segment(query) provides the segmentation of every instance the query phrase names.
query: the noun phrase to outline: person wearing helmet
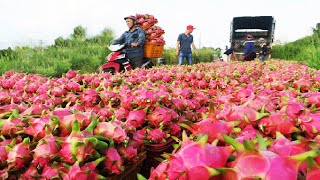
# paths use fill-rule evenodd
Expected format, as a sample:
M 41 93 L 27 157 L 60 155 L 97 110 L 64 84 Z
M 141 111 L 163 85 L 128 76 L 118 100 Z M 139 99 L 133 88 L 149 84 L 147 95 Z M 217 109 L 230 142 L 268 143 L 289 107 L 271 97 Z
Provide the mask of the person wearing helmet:
M 269 49 L 268 48 L 268 47 L 265 42 L 265 39 L 264 38 L 260 38 L 258 41 L 260 45 L 261 50 L 259 52 L 259 57 L 260 61 L 263 61 L 261 62 L 265 61 L 268 54 Z
M 136 25 L 136 20 L 135 16 L 128 16 L 124 18 L 129 29 L 129 30 L 125 31 L 121 36 L 112 43 L 113 45 L 118 44 L 123 44 L 126 46 L 125 47 L 122 51 L 127 54 L 126 55 L 129 60 L 130 58 L 130 65 L 131 63 L 133 69 L 141 67 L 143 62 L 144 50 L 144 45 L 146 38 L 144 30 L 143 30 Z
M 255 59 L 256 57 L 256 52 L 254 44 L 254 39 L 252 35 L 251 34 L 247 34 L 249 35 L 246 35 L 244 45 L 244 54 L 243 61 L 251 61 Z

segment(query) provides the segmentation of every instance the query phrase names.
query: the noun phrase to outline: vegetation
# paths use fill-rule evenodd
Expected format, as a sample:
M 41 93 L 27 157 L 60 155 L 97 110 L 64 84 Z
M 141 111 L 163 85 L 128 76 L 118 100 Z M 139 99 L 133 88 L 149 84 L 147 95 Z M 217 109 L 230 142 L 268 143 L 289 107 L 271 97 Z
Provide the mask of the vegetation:
M 114 37 L 114 33 L 109 29 L 105 29 L 99 35 L 92 37 L 87 37 L 86 33 L 86 29 L 81 26 L 76 26 L 70 37 L 65 39 L 61 37 L 56 38 L 54 45 L 46 47 L 39 46 L 35 47 L 23 46 L 25 47 L 16 47 L 14 50 L 10 49 L 0 50 L 0 73 L 2 74 L 6 71 L 11 70 L 28 73 L 37 73 L 49 76 L 59 77 L 70 69 L 79 70 L 83 73 L 90 73 L 95 72 L 102 63 L 104 63 L 104 58 L 110 51 L 105 49 L 106 44 L 110 44 Z
M 318 69 L 320 69 L 320 23 L 318 23 L 315 28 L 312 28 L 313 32 L 312 36 L 307 36 L 303 38 L 293 42 L 288 43 L 283 45 L 279 45 L 273 46 L 272 53 L 273 58 L 278 58 L 288 60 L 294 60 L 299 62 L 304 63 L 310 67 Z
M 16 47 L 13 51 L 11 48 L 0 50 L 0 75 L 9 70 L 27 73 L 36 73 L 54 77 L 59 77 L 70 69 L 76 70 L 80 70 L 81 73 L 92 73 L 97 72 L 98 68 L 105 62 L 105 56 L 111 52 L 105 47 L 114 40 L 115 36 L 111 29 L 104 29 L 100 34 L 93 37 L 88 37 L 85 28 L 81 26 L 78 26 L 74 28 L 72 33 L 69 38 L 57 37 L 53 45 L 46 47 L 41 46 L 33 47 L 28 46 L 20 47 Z M 206 62 L 212 61 L 213 54 L 218 52 L 209 48 L 202 48 L 199 52 L 199 56 L 194 55 L 193 59 L 194 63 Z M 175 55 L 175 49 L 165 49 L 163 53 L 163 57 L 166 61 L 167 64 L 177 64 L 177 58 Z

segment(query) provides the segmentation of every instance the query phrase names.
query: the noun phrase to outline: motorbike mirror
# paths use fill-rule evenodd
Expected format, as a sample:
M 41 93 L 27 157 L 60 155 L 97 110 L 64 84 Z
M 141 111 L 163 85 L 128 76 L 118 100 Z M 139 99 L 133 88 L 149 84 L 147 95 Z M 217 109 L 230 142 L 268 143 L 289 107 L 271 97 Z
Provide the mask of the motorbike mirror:
M 121 49 L 125 46 L 124 44 L 120 45 L 121 44 L 117 44 L 115 45 L 110 45 L 109 44 L 108 49 L 112 51 L 117 51 Z

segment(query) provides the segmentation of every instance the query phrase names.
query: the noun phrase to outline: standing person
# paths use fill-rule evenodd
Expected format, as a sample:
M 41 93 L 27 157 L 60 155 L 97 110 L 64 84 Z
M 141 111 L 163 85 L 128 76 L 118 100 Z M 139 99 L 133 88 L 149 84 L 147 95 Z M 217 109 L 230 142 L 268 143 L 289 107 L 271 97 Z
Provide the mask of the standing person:
M 268 54 L 268 49 L 269 51 L 267 44 L 266 45 L 265 40 L 264 38 L 260 38 L 258 41 L 260 45 L 261 49 L 259 52 L 259 57 L 260 61 L 265 61 Z
M 125 48 L 122 51 L 127 54 L 126 55 L 129 60 L 130 58 L 130 63 L 133 69 L 141 67 L 143 63 L 144 49 L 144 44 L 146 39 L 144 30 L 143 30 L 136 25 L 136 20 L 135 16 L 129 16 L 124 18 L 129 29 L 122 34 L 119 39 L 117 39 L 111 44 L 125 44 Z
M 238 60 L 235 53 L 235 50 L 239 48 L 239 46 L 240 45 L 236 44 L 234 46 L 230 48 L 225 51 L 224 52 L 222 56 L 223 61 L 228 62 L 230 59 L 231 61 L 231 59 L 233 56 L 236 61 Z
M 251 61 L 255 59 L 256 57 L 256 52 L 254 44 L 253 37 L 251 34 L 247 34 L 245 39 L 244 46 L 244 56 L 243 61 Z
M 179 61 L 179 65 L 183 64 L 184 57 L 185 58 L 186 58 L 190 66 L 192 63 L 192 55 L 191 46 L 192 44 L 192 48 L 195 50 L 197 50 L 194 44 L 193 39 L 193 35 L 191 35 L 191 34 L 195 28 L 191 25 L 188 25 L 186 30 L 185 33 L 183 33 L 179 34 L 176 47 L 176 56 L 178 56 Z M 198 51 L 196 51 L 196 55 L 198 55 L 197 52 Z

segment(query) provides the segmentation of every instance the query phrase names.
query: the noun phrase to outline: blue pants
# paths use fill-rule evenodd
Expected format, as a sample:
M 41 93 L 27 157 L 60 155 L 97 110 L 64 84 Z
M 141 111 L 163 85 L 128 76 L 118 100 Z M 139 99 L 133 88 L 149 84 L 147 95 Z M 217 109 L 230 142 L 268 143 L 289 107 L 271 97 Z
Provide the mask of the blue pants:
M 186 58 L 188 62 L 189 65 L 193 64 L 192 63 L 192 53 L 186 53 L 180 52 L 179 55 L 179 59 L 178 57 L 179 63 L 179 65 L 183 64 L 184 57 L 185 58 Z
M 261 61 L 265 61 L 266 59 L 266 55 L 260 55 L 259 58 Z

